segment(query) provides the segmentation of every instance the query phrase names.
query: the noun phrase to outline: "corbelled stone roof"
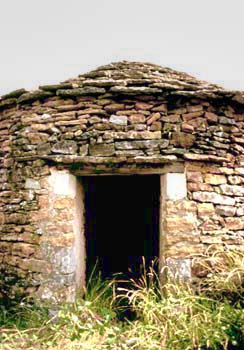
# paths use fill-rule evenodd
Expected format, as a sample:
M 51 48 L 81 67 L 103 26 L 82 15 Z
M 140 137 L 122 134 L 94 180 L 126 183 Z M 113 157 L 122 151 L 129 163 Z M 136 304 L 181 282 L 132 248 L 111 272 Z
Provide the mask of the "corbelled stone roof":
M 100 67 L 85 74 L 80 75 L 76 78 L 68 80 L 59 84 L 40 86 L 38 90 L 28 92 L 24 89 L 16 90 L 1 97 L 0 102 L 0 109 L 17 104 L 32 102 L 36 100 L 58 95 L 64 97 L 70 97 L 86 95 L 96 95 L 108 93 L 127 95 L 150 94 L 189 96 L 206 99 L 207 98 L 215 99 L 222 98 L 230 99 L 238 102 L 244 105 L 244 92 L 227 90 L 217 85 L 199 80 L 185 73 L 177 71 L 157 65 L 149 63 L 133 62 L 123 61 L 113 63 Z

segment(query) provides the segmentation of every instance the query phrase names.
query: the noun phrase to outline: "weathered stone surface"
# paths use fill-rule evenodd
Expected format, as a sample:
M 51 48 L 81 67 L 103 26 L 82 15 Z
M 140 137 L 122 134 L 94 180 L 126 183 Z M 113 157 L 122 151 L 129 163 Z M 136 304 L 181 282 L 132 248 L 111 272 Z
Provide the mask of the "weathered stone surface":
M 115 86 L 110 88 L 110 91 L 122 94 L 134 95 L 139 94 L 156 94 L 161 93 L 162 90 L 157 88 L 145 87 L 139 87 L 141 86 L 135 87 L 129 87 L 119 86 Z
M 164 194 L 165 198 L 165 199 L 170 200 L 176 201 L 185 199 L 187 196 L 186 177 L 184 173 L 166 173 L 162 178 L 162 190 Z
M 191 265 L 191 260 L 189 259 L 185 259 L 167 258 L 166 262 L 168 267 L 169 273 L 169 277 L 173 279 L 173 281 L 175 281 L 179 280 L 185 282 L 189 282 L 191 279 L 192 275 L 191 270 L 192 270 Z
M 25 182 L 25 188 L 28 189 L 37 189 L 37 190 L 41 188 L 40 182 L 37 180 L 29 178 L 27 178 Z
M 59 89 L 72 89 L 72 87 L 73 87 L 71 83 L 60 83 L 60 84 L 44 85 L 40 86 L 41 91 L 42 90 L 49 91 L 55 91 Z
M 244 217 L 240 217 L 236 218 L 235 218 L 230 217 L 226 218 L 226 228 L 230 230 L 244 230 Z
M 223 157 L 213 155 L 199 154 L 189 153 L 185 153 L 184 156 L 184 158 L 188 160 L 199 161 L 206 161 L 218 163 L 222 163 L 226 161 L 227 161 L 227 159 Z
M 152 131 L 160 131 L 162 128 L 162 123 L 160 122 L 153 122 L 150 126 L 149 130 Z
M 244 207 L 239 207 L 238 209 L 237 207 L 236 214 L 238 216 L 244 216 Z
M 25 214 L 16 213 L 12 213 L 7 216 L 5 216 L 5 223 L 10 224 L 18 224 L 23 225 L 27 223 L 28 221 L 28 220 Z
M 78 148 L 77 143 L 74 141 L 66 140 L 62 140 L 64 141 L 60 141 L 54 144 L 51 150 L 52 150 L 53 153 L 70 154 L 74 154 L 77 152 Z
M 38 90 L 33 92 L 28 92 L 23 94 L 18 98 L 17 103 L 23 103 L 32 102 L 38 100 L 42 100 L 51 96 L 52 96 L 52 93 L 47 91 Z
M 202 191 L 204 192 L 193 192 L 193 199 L 194 199 L 201 202 L 208 202 L 216 204 L 229 205 L 234 205 L 235 203 L 235 199 L 230 197 L 224 196 L 217 193 L 211 192 L 206 192 Z
M 187 185 L 188 190 L 193 192 L 200 191 L 214 192 L 214 188 L 210 185 L 205 183 L 197 182 L 199 183 L 194 183 L 188 182 Z
M 236 208 L 232 206 L 222 205 L 217 205 L 216 208 L 216 213 L 222 216 L 230 216 L 230 217 L 234 216 L 236 212 Z
M 147 120 L 147 124 L 150 125 L 156 121 L 160 119 L 161 115 L 158 111 L 157 113 L 152 113 L 151 115 Z
M 103 94 L 105 93 L 105 89 L 91 86 L 86 86 L 88 87 L 69 89 L 63 89 L 57 90 L 57 94 L 58 96 L 67 97 L 74 97 L 86 95 L 94 95 Z
M 173 133 L 172 134 L 172 144 L 177 147 L 177 146 L 185 148 L 189 148 L 194 144 L 196 137 L 193 135 L 181 132 L 175 132 Z
M 187 175 L 187 180 L 190 182 L 198 183 L 202 183 L 203 181 L 203 177 L 201 172 L 189 172 L 188 170 Z
M 184 216 L 178 216 L 176 215 L 165 218 L 165 226 L 166 230 L 172 234 L 179 234 L 183 232 L 188 232 L 189 234 L 189 240 L 191 240 L 190 235 L 191 237 L 191 232 L 196 230 L 197 227 L 195 217 L 189 214 L 190 215 Z
M 168 146 L 169 142 L 168 140 L 145 140 L 143 141 L 125 141 L 115 142 L 115 148 L 119 150 L 120 149 L 124 150 L 125 149 L 158 149 L 165 148 Z
M 144 156 L 144 152 L 141 150 L 130 149 L 126 149 L 124 150 L 116 150 L 115 155 L 121 157 L 121 156 L 128 157 L 133 157 Z
M 189 121 L 195 118 L 197 118 L 203 115 L 203 113 L 201 110 L 200 112 L 196 112 L 188 113 L 182 115 L 184 121 L 188 122 Z
M 119 125 L 126 126 L 128 121 L 128 117 L 127 116 L 123 116 L 111 115 L 110 120 L 109 118 L 109 122 L 115 124 Z
M 13 255 L 17 255 L 23 257 L 28 257 L 34 254 L 36 250 L 36 247 L 30 244 L 26 243 L 14 243 L 12 247 L 12 251 Z
M 228 178 L 228 182 L 233 185 L 237 185 L 242 184 L 244 183 L 244 178 L 240 176 L 229 176 Z
M 242 175 L 244 175 L 244 167 L 236 167 L 235 170 L 236 173 Z
M 216 114 L 209 112 L 205 112 L 205 116 L 208 121 L 210 122 L 214 122 L 214 123 L 218 121 L 218 116 Z
M 74 204 L 74 199 L 69 197 L 63 197 L 59 198 L 56 198 L 53 204 L 53 207 L 56 209 L 63 209 L 72 207 L 74 205 L 73 202 Z
M 224 175 L 212 174 L 206 174 L 204 180 L 205 178 L 205 182 L 209 184 L 214 185 L 226 184 L 227 182 L 227 180 L 225 176 Z
M 130 115 L 129 120 L 130 123 L 133 124 L 137 124 L 144 123 L 146 118 L 144 117 L 146 116 L 140 113 L 137 113 L 135 114 Z
M 88 152 L 88 145 L 82 145 L 79 149 L 79 155 L 82 156 L 87 156 Z
M 103 108 L 107 111 L 111 112 L 115 112 L 120 110 L 124 110 L 125 106 L 124 104 L 114 103 L 107 105 Z
M 196 213 L 197 209 L 197 206 L 195 202 L 184 199 L 183 200 L 177 201 L 168 200 L 165 205 L 165 210 L 167 215 L 177 214 L 181 214 L 184 215 L 187 213 Z
M 226 185 L 221 185 L 220 188 L 221 193 L 226 194 L 224 195 L 237 196 L 243 196 L 244 194 L 244 187 L 242 186 L 234 185 L 230 185 L 224 184 Z
M 211 203 L 199 203 L 197 206 L 198 214 L 200 218 L 207 216 L 207 217 L 215 214 L 215 212 L 214 205 Z
M 136 102 L 135 107 L 136 110 L 150 110 L 153 106 L 154 105 L 149 103 L 143 102 Z
M 166 114 L 167 112 L 167 104 L 163 104 L 159 105 L 155 107 L 152 108 L 152 111 L 158 112 L 162 112 Z
M 89 154 L 92 156 L 113 156 L 115 153 L 115 148 L 113 144 L 96 144 L 94 145 L 90 145 L 89 148 Z
M 37 150 L 37 154 L 42 155 L 49 155 L 47 154 L 51 153 L 51 144 L 49 143 L 45 143 L 38 145 Z
M 149 131 L 144 131 L 140 132 L 134 131 L 130 131 L 126 132 L 117 132 L 117 133 L 113 135 L 115 139 L 120 139 L 124 140 L 129 139 L 147 139 L 152 140 L 157 139 L 161 139 L 161 135 L 162 135 L 160 131 L 151 132 Z
M 192 113 L 197 112 L 201 111 L 200 112 L 203 110 L 203 106 L 200 104 L 198 105 L 187 105 L 186 110 L 187 108 L 187 112 Z

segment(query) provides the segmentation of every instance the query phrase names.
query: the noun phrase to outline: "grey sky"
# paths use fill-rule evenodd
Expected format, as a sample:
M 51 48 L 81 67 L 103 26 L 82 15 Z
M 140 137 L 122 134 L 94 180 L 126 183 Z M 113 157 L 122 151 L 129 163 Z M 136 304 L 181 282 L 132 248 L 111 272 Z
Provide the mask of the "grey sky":
M 95 68 L 100 65 L 124 59 L 129 60 L 147 61 L 187 72 L 201 79 L 217 83 L 227 88 L 244 90 L 244 0 L 78 0 L 0 0 L 1 4 L 0 39 L 0 77 L 1 81 L 0 90 L 0 95 L 12 90 L 23 87 L 31 90 L 39 85 L 58 82 Z

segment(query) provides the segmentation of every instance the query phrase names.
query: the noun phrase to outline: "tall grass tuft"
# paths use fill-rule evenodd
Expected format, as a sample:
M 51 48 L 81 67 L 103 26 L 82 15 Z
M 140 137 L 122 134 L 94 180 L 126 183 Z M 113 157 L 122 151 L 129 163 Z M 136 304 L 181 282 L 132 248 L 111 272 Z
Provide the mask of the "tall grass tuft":
M 117 276 L 111 280 L 103 280 L 98 271 L 94 270 L 88 282 L 84 297 L 71 304 L 63 305 L 55 318 L 51 317 L 48 310 L 34 305 L 26 301 L 8 308 L 1 307 L 0 322 L 0 350 L 7 350 L 62 350 L 66 349 L 73 350 L 106 350 L 227 350 L 244 350 L 244 314 L 243 307 L 244 287 L 244 260 L 241 253 L 222 251 L 208 251 L 203 257 L 194 257 L 194 265 L 202 279 L 190 284 L 177 281 L 169 280 L 162 289 L 153 265 L 150 269 L 144 268 L 140 277 L 136 279 L 121 282 Z M 133 318 L 128 317 L 129 313 L 133 313 Z M 123 311 L 127 307 L 127 314 Z

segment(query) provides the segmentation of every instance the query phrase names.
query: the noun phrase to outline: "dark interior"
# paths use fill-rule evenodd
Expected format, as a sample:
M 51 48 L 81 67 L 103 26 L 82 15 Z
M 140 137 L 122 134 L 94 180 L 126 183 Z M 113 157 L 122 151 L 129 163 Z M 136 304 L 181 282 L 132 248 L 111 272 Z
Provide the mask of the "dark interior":
M 86 263 L 87 269 L 87 277 L 88 279 L 95 264 L 101 273 L 103 278 L 111 278 L 115 274 L 119 274 L 127 278 L 138 278 L 142 270 L 142 257 L 145 257 L 145 262 L 146 266 L 150 265 L 151 261 L 158 257 L 159 251 L 159 197 L 160 195 L 159 176 L 155 175 L 132 175 L 130 176 L 93 176 L 81 178 L 85 189 L 85 226 L 87 259 Z

